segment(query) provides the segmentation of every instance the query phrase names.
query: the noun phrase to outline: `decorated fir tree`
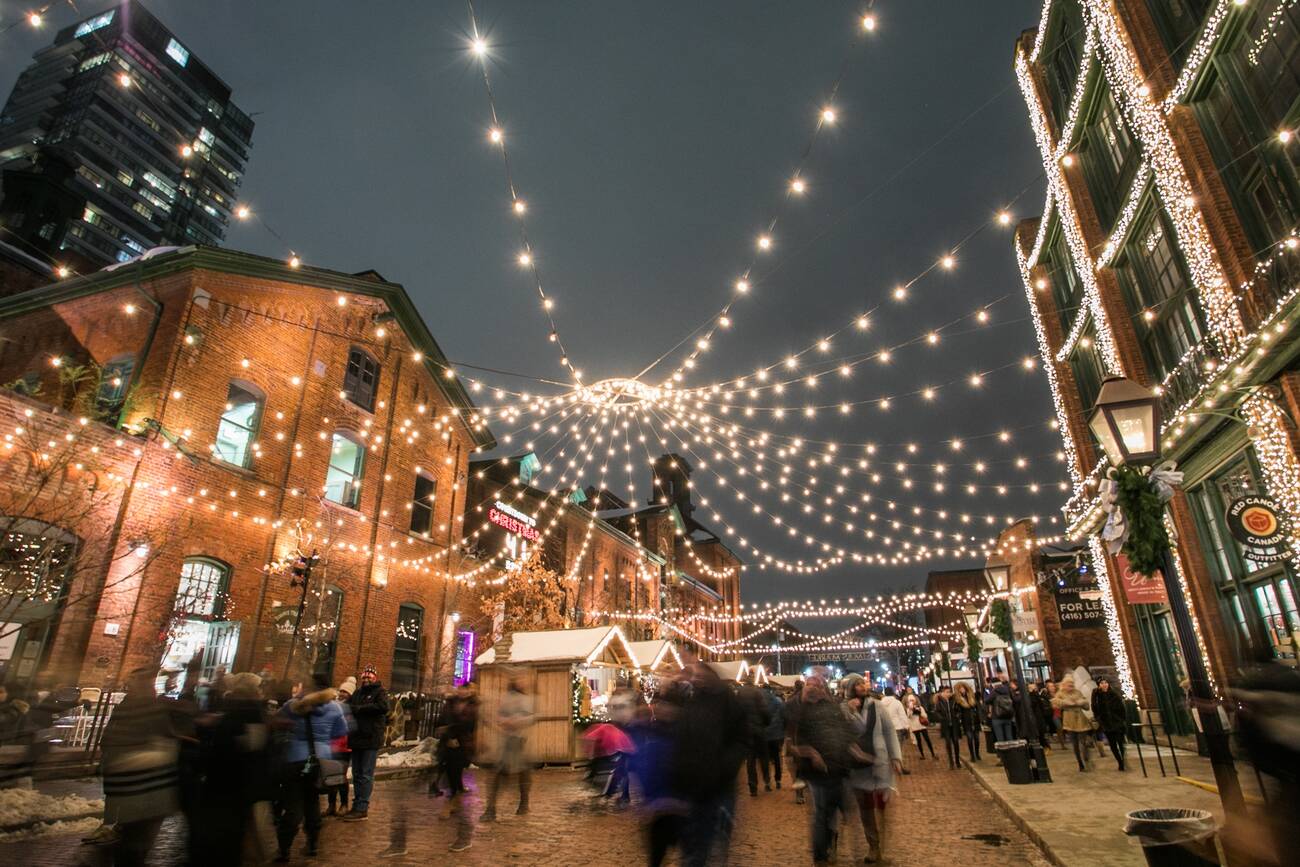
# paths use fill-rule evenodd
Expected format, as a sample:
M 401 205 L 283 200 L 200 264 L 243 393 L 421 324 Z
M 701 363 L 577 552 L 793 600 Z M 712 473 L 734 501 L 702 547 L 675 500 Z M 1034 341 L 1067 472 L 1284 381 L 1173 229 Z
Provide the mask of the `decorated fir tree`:
M 484 618 L 490 621 L 500 606 L 504 609 L 504 633 L 564 628 L 568 625 L 565 616 L 568 587 L 564 578 L 543 564 L 541 546 L 534 546 L 525 560 L 506 573 L 504 581 L 482 594 L 480 606 Z

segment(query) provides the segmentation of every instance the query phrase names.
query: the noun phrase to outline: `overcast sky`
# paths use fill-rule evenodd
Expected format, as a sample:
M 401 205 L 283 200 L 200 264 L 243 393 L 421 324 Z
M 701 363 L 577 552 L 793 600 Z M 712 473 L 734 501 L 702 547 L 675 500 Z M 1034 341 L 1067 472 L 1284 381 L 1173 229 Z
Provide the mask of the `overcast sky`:
M 994 301 L 991 326 L 899 354 L 818 390 L 818 403 L 859 400 L 939 384 L 1021 360 L 1036 349 L 1007 229 L 987 228 L 962 250 L 956 269 L 925 277 L 904 304 L 889 300 L 891 287 L 916 275 L 1027 187 L 1014 209 L 1018 220 L 1042 209 L 1041 167 L 1011 67 L 1014 39 L 1037 22 L 1041 0 L 878 2 L 879 29 L 865 37 L 858 23 L 859 2 L 557 2 L 480 0 L 476 8 L 491 48 L 490 65 L 518 188 L 529 204 L 528 224 L 559 326 L 587 380 L 634 373 L 718 309 L 751 257 L 755 235 L 780 208 L 774 251 L 760 260 L 752 293 L 733 310 L 734 328 L 716 339 L 694 383 L 743 374 L 805 346 L 864 309 L 882 304 L 870 332 L 837 342 L 833 355 L 869 351 L 907 339 Z M 515 260 L 519 247 L 498 151 L 485 141 L 490 118 L 476 61 L 466 49 L 467 11 L 462 2 L 305 0 L 146 0 L 146 5 L 233 88 L 235 101 L 257 120 L 244 198 L 309 264 L 351 272 L 372 268 L 407 287 L 448 356 L 458 362 L 559 379 L 561 374 L 535 294 Z M 954 460 L 943 441 L 1015 428 L 1013 443 L 972 443 L 966 459 L 1031 458 L 1029 472 L 999 464 L 989 478 L 1050 483 L 1051 491 L 1005 497 L 907 492 L 885 486 L 901 502 L 1002 515 L 1057 515 L 1064 469 L 1049 457 L 1060 445 L 1047 427 L 1051 400 L 1043 374 L 1017 370 L 990 375 L 980 390 L 954 386 L 933 403 L 899 397 L 888 414 L 865 406 L 848 417 L 760 424 L 839 442 L 918 443 L 913 461 Z M 834 598 L 923 583 L 926 570 L 971 564 L 947 560 L 905 569 L 840 568 L 826 575 L 796 576 L 750 568 L 743 599 Z M 43 32 L 21 26 L 4 35 L 0 83 L 5 89 L 56 29 L 77 19 L 57 3 Z M 837 117 L 806 163 L 808 194 L 782 208 L 783 191 L 845 56 L 851 60 L 834 105 Z M 774 554 L 807 558 L 809 549 L 743 514 L 728 494 L 721 514 Z M 286 245 L 256 224 L 234 226 L 227 246 L 273 256 L 287 255 Z M 809 522 L 825 539 L 866 550 L 867 542 Z M 7 0 L 0 7 L 7 21 L 26 8 Z M 773 511 L 804 522 L 788 504 L 773 503 Z M 697 482 L 711 497 L 718 489 L 706 472 Z M 108 4 L 83 2 L 87 17 Z

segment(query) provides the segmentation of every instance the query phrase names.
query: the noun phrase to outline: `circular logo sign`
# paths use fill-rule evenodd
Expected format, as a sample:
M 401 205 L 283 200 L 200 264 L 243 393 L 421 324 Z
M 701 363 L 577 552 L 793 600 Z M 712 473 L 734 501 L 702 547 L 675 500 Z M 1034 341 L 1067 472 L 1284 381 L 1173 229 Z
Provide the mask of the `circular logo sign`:
M 1228 505 L 1225 518 L 1232 537 L 1248 549 L 1247 555 L 1256 560 L 1277 560 L 1289 556 L 1289 533 L 1280 517 L 1276 504 L 1268 497 L 1256 495 L 1247 495 L 1238 498 Z

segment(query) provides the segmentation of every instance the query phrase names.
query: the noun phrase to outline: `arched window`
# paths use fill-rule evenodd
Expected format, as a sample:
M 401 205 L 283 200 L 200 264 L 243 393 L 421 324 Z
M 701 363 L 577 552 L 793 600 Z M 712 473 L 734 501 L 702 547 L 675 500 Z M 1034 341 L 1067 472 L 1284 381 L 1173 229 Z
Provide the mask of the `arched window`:
M 390 687 L 393 693 L 412 691 L 418 687 L 419 673 L 420 643 L 423 621 L 423 607 L 415 603 L 403 603 L 399 609 L 396 630 Z
M 344 431 L 337 431 L 333 434 L 331 451 L 325 486 L 325 498 L 331 501 L 354 509 L 358 504 L 364 467 L 365 448 L 354 434 Z
M 344 379 L 344 391 L 347 399 L 368 412 L 373 411 L 379 373 L 379 365 L 376 359 L 361 347 L 350 347 Z
M 209 619 L 220 619 L 224 613 L 226 586 L 230 571 L 228 566 L 222 562 L 208 557 L 193 557 L 186 559 L 183 563 L 175 601 L 175 609 L 177 613 Z
M 265 398 L 261 390 L 247 382 L 233 381 L 229 384 L 225 407 L 219 422 L 214 449 L 214 454 L 218 460 L 240 467 L 248 467 L 252 454 L 251 446 L 258 433 Z

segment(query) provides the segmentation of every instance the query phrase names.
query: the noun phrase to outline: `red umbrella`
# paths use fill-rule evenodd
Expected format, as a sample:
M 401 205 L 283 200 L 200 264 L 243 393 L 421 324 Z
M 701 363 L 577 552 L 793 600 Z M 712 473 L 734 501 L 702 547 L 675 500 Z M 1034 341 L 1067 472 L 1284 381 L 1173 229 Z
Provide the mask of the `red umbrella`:
M 593 756 L 611 755 L 615 753 L 631 753 L 636 751 L 632 741 L 623 731 L 616 726 L 608 723 L 602 723 L 588 729 L 583 736 L 584 740 L 588 741 Z

